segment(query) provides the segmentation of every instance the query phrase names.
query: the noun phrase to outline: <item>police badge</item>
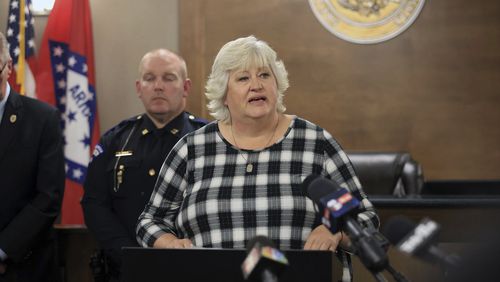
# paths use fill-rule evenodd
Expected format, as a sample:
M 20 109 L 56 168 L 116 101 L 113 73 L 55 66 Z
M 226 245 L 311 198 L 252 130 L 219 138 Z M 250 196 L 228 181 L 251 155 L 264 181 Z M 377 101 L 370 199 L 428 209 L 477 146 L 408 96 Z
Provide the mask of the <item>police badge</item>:
M 415 21 L 423 6 L 425 0 L 309 0 L 310 6 L 316 17 L 326 29 L 341 39 L 354 43 L 365 44 L 370 44 L 377 43 L 391 39 L 398 35 L 408 28 Z

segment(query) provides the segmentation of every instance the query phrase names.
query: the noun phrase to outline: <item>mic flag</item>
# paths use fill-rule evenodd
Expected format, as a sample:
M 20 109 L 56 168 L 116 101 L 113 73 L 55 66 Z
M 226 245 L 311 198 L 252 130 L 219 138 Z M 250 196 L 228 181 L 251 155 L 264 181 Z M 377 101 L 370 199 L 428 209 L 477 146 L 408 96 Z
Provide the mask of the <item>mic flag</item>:
M 318 176 L 308 176 L 303 183 L 303 189 L 306 189 L 305 194 L 317 204 L 322 214 L 322 218 L 323 224 L 327 226 L 332 233 L 336 233 L 343 229 L 348 234 L 356 253 L 364 265 L 371 271 L 377 273 L 383 270 L 388 264 L 388 259 L 384 249 L 386 245 L 383 236 L 373 236 L 379 234 L 374 230 L 364 228 L 353 218 L 359 211 L 360 201 L 356 198 L 346 189 L 341 187 L 334 181 Z
M 243 275 L 246 280 L 271 281 L 277 281 L 277 277 L 282 273 L 289 264 L 287 259 L 283 253 L 274 247 L 274 243 L 265 236 L 257 236 L 247 244 L 248 255 L 242 264 L 242 269 Z
M 437 262 L 444 268 L 456 267 L 459 261 L 458 257 L 454 255 L 445 253 L 434 245 L 437 239 L 439 233 L 440 227 L 435 221 L 425 218 L 417 225 L 405 217 L 400 216 L 398 217 L 394 217 L 388 220 L 383 232 L 392 244 L 396 246 L 398 250 L 409 255 L 415 256 L 431 263 Z
M 436 238 L 440 228 L 437 223 L 429 219 L 424 218 L 419 225 L 412 230 L 398 243 L 398 247 L 400 251 L 410 254 L 421 252 L 421 250 L 427 247 Z
M 325 178 L 320 177 L 316 175 L 311 175 L 304 180 L 302 188 L 305 194 L 317 204 L 322 216 L 322 222 L 332 233 L 336 233 L 342 229 L 342 223 L 341 218 L 349 214 L 356 214 L 360 203 L 358 199 L 352 196 L 352 194 L 346 189 L 339 186 L 334 182 Z

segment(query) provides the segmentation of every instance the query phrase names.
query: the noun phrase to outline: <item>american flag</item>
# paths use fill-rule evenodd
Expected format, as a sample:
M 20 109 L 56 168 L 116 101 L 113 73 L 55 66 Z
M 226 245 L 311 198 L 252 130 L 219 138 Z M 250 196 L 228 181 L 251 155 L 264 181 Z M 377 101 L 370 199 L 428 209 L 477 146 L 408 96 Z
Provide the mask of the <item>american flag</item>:
M 9 83 L 16 92 L 32 97 L 36 97 L 35 90 L 35 81 L 33 73 L 35 73 L 36 69 L 35 44 L 34 37 L 34 21 L 31 10 L 31 0 L 11 0 L 9 5 L 8 24 L 6 33 L 10 54 L 13 61 L 14 69 L 9 78 Z

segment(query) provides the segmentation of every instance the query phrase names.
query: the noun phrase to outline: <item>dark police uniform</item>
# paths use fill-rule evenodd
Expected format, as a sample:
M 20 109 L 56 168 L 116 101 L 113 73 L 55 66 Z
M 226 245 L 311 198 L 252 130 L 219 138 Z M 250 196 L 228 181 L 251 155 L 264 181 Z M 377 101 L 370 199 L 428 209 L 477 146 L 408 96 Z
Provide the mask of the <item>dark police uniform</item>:
M 95 149 L 93 158 L 88 167 L 88 172 L 84 186 L 84 193 L 82 204 L 86 224 L 96 238 L 106 255 L 111 274 L 117 277 L 120 265 L 120 248 L 126 246 L 139 246 L 136 240 L 135 232 L 137 220 L 149 200 L 160 169 L 165 158 L 175 144 L 186 134 L 204 126 L 207 122 L 188 113 L 184 112 L 162 128 L 157 129 L 151 119 L 145 114 L 125 120 L 104 134 Z

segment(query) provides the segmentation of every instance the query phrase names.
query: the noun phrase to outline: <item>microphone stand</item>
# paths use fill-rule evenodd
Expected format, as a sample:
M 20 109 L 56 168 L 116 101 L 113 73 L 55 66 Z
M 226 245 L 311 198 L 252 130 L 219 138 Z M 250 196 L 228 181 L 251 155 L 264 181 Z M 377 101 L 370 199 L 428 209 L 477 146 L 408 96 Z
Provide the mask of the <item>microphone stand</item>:
M 396 282 L 408 282 L 408 281 L 403 274 L 397 271 L 391 266 L 386 252 L 386 248 L 389 244 L 386 238 L 381 235 L 377 230 L 365 230 L 351 227 L 348 225 L 355 225 L 358 223 L 353 221 L 348 221 L 346 224 L 350 236 L 355 249 L 355 254 L 357 254 L 364 266 L 370 271 L 377 281 L 383 282 L 387 281 L 380 271 L 386 270 L 390 273 Z M 356 233 L 357 230 L 361 230 L 361 232 Z
M 409 282 L 404 275 L 396 270 L 389 264 L 387 264 L 387 266 L 385 268 L 391 275 L 396 282 Z M 381 272 L 377 272 L 373 271 L 372 270 L 367 268 L 371 273 L 374 277 L 376 281 L 381 282 L 387 282 L 386 278 L 383 276 Z
M 386 267 L 386 269 L 392 276 L 396 282 L 408 282 L 408 281 L 405 276 L 401 273 L 399 272 L 395 269 L 389 264 Z
M 380 272 L 376 273 L 372 272 L 372 274 L 374 277 L 376 281 L 381 282 L 387 282 L 387 280 L 385 278 Z
M 264 270 L 261 275 L 262 282 L 278 282 L 278 278 L 275 273 L 274 273 L 268 269 L 264 269 Z

